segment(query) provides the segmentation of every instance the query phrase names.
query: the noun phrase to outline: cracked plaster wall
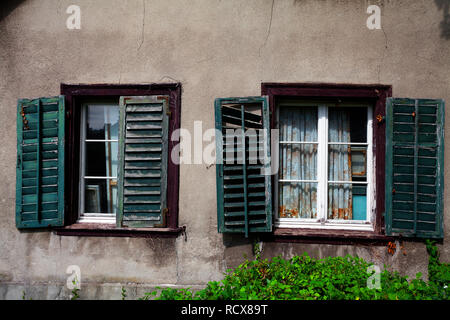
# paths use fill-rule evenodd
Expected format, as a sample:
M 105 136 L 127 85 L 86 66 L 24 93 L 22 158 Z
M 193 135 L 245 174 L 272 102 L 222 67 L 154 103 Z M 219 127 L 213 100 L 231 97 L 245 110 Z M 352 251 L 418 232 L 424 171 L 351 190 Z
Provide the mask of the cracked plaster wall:
M 187 239 L 155 239 L 60 237 L 48 232 L 19 232 L 15 227 L 16 100 L 20 98 L 58 95 L 60 83 L 129 83 L 182 82 L 182 127 L 192 130 L 194 121 L 203 121 L 204 130 L 214 126 L 213 103 L 215 97 L 260 95 L 260 82 L 320 82 L 365 84 L 372 83 L 392 84 L 394 97 L 443 98 L 450 102 L 449 69 L 450 65 L 449 8 L 445 1 L 418 0 L 374 1 L 382 10 L 382 30 L 368 30 L 366 26 L 368 0 L 285 0 L 222 1 L 218 0 L 176 0 L 140 1 L 134 0 L 90 1 L 18 0 L 0 18 L 0 164 L 0 298 L 22 298 L 21 288 L 28 288 L 33 299 L 64 297 L 67 265 L 75 264 L 81 267 L 83 285 L 90 290 L 86 297 L 114 297 L 118 286 L 129 285 L 133 288 L 158 285 L 201 285 L 210 280 L 219 280 L 224 270 L 241 262 L 245 253 L 251 257 L 251 241 L 216 233 L 216 212 L 215 168 L 204 165 L 182 165 L 180 176 L 180 207 L 179 224 L 187 226 Z M 406 274 L 426 273 L 427 256 L 424 245 L 419 243 L 405 243 L 406 256 L 398 252 L 393 256 L 388 255 L 385 247 L 348 246 L 307 244 L 265 243 L 264 256 L 301 254 L 305 251 L 318 258 L 330 255 L 357 254 L 382 265 L 386 263 Z M 81 30 L 66 30 L 66 7 L 75 3 L 81 7 Z M 450 261 L 448 241 L 450 235 L 449 188 L 445 192 L 445 242 L 440 246 L 443 261 Z M 448 185 L 450 161 L 446 161 L 445 181 Z

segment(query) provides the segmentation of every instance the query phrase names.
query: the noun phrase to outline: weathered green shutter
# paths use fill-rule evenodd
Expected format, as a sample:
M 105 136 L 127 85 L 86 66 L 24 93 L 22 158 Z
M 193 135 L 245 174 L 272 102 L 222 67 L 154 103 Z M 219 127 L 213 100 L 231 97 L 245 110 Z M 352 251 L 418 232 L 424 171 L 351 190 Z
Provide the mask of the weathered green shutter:
M 386 213 L 385 218 L 387 235 L 399 235 L 412 237 L 437 238 L 443 237 L 444 142 L 444 100 L 387 98 L 386 115 Z
M 64 222 L 64 119 L 65 112 L 64 96 L 46 98 L 40 98 L 32 100 L 22 99 L 18 101 L 17 116 L 17 156 L 16 179 L 16 228 L 40 228 L 54 226 L 63 226 Z
M 165 218 L 167 211 L 166 199 L 168 148 L 169 96 L 164 96 L 120 97 L 119 162 L 118 196 L 119 200 L 119 209 L 117 223 L 118 227 L 164 227 L 166 223 Z
M 268 103 L 266 97 L 249 97 L 247 98 L 219 98 L 215 100 L 215 128 L 222 133 L 222 137 L 216 134 L 216 166 L 218 221 L 218 231 L 224 233 L 244 233 L 246 237 L 253 232 L 271 232 L 272 225 L 271 175 L 265 175 L 262 169 L 270 170 L 270 132 Z M 259 139 L 257 149 L 263 151 L 265 161 L 259 161 L 255 164 L 255 155 L 248 152 L 257 146 L 251 144 L 252 135 L 258 134 L 258 129 L 266 129 L 259 132 L 266 131 L 267 139 Z M 226 140 L 226 133 L 227 129 L 233 130 L 240 129 L 242 134 L 238 134 L 231 142 Z M 233 163 L 227 163 L 226 155 L 230 150 L 233 155 Z M 254 132 L 246 131 L 255 128 Z

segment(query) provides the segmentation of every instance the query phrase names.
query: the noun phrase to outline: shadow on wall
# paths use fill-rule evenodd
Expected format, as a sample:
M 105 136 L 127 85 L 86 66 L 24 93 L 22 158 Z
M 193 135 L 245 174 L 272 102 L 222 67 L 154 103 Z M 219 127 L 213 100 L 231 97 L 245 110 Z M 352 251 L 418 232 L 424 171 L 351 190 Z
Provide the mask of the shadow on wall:
M 223 233 L 223 245 L 226 247 L 230 247 L 246 245 L 252 244 L 256 241 L 250 236 L 249 238 L 245 238 L 243 234 Z
M 0 22 L 5 18 L 17 7 L 23 2 L 25 1 L 23 0 L 10 0 L 8 1 L 2 1 L 0 4 Z
M 435 0 L 435 3 L 438 8 L 438 9 L 443 11 L 443 19 L 440 24 L 441 33 L 441 37 L 450 40 L 450 1 L 448 0 Z

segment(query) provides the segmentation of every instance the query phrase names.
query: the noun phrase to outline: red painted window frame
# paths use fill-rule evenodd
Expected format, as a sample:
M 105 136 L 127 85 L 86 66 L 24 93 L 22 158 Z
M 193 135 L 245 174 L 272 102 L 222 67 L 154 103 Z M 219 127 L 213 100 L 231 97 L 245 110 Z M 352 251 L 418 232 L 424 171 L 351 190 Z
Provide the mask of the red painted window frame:
M 180 83 L 156 84 L 61 84 L 60 91 L 65 97 L 66 114 L 65 169 L 65 227 L 57 229 L 57 234 L 62 235 L 91 236 L 124 236 L 133 237 L 140 236 L 144 237 L 155 236 L 175 236 L 184 230 L 184 227 L 178 227 L 179 165 L 169 160 L 168 162 L 167 204 L 169 210 L 167 216 L 167 226 L 163 228 L 119 228 L 109 225 L 76 223 L 78 216 L 78 202 L 79 192 L 78 188 L 79 174 L 80 131 L 81 105 L 82 100 L 93 98 L 117 98 L 117 102 L 121 96 L 168 95 L 170 99 L 169 104 L 169 109 L 171 113 L 169 120 L 169 132 L 167 136 L 171 137 L 173 131 L 180 128 L 181 114 L 181 96 L 182 88 Z M 177 142 L 169 139 L 168 154 L 170 155 Z
M 377 118 L 384 119 L 386 108 L 386 98 L 392 96 L 392 85 L 372 84 L 363 85 L 357 84 L 304 83 L 276 83 L 268 82 L 261 84 L 261 95 L 268 96 L 271 119 L 271 128 L 275 128 L 275 116 L 277 100 L 283 97 L 308 98 L 325 98 L 336 99 L 337 103 L 341 99 L 361 99 L 373 101 L 374 107 L 373 146 L 374 150 L 376 171 L 375 173 L 376 181 L 375 191 L 376 195 L 375 201 L 376 205 L 374 227 L 374 232 L 346 230 L 320 230 L 297 228 L 276 228 L 271 236 L 275 240 L 281 241 L 286 240 L 290 241 L 305 240 L 316 242 L 316 240 L 354 240 L 384 241 L 391 240 L 391 237 L 385 236 L 384 212 L 385 206 L 385 120 L 378 121 Z M 276 185 L 272 182 L 272 186 Z

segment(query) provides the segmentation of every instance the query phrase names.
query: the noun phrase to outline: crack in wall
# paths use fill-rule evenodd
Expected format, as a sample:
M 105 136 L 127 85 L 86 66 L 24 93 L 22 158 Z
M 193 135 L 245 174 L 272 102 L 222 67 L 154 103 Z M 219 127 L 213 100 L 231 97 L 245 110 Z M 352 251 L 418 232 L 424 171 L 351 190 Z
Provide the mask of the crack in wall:
M 146 9 L 145 4 L 145 0 L 142 0 L 143 10 L 142 22 L 141 33 L 141 40 L 139 45 L 137 51 L 139 51 L 145 39 L 145 35 L 144 31 L 145 27 L 145 11 Z
M 378 83 L 380 83 L 380 81 L 381 67 L 385 58 L 387 49 L 388 49 L 388 38 L 386 33 L 383 27 L 381 29 L 384 35 L 385 41 L 385 46 L 381 60 L 378 66 L 378 70 L 377 75 L 378 79 Z
M 270 35 L 271 28 L 273 16 L 274 4 L 275 0 L 272 0 L 271 10 L 270 14 L 270 18 L 267 32 L 266 33 L 266 37 L 262 45 L 260 46 L 259 51 L 259 56 L 261 56 L 261 51 L 262 49 L 266 44 Z

